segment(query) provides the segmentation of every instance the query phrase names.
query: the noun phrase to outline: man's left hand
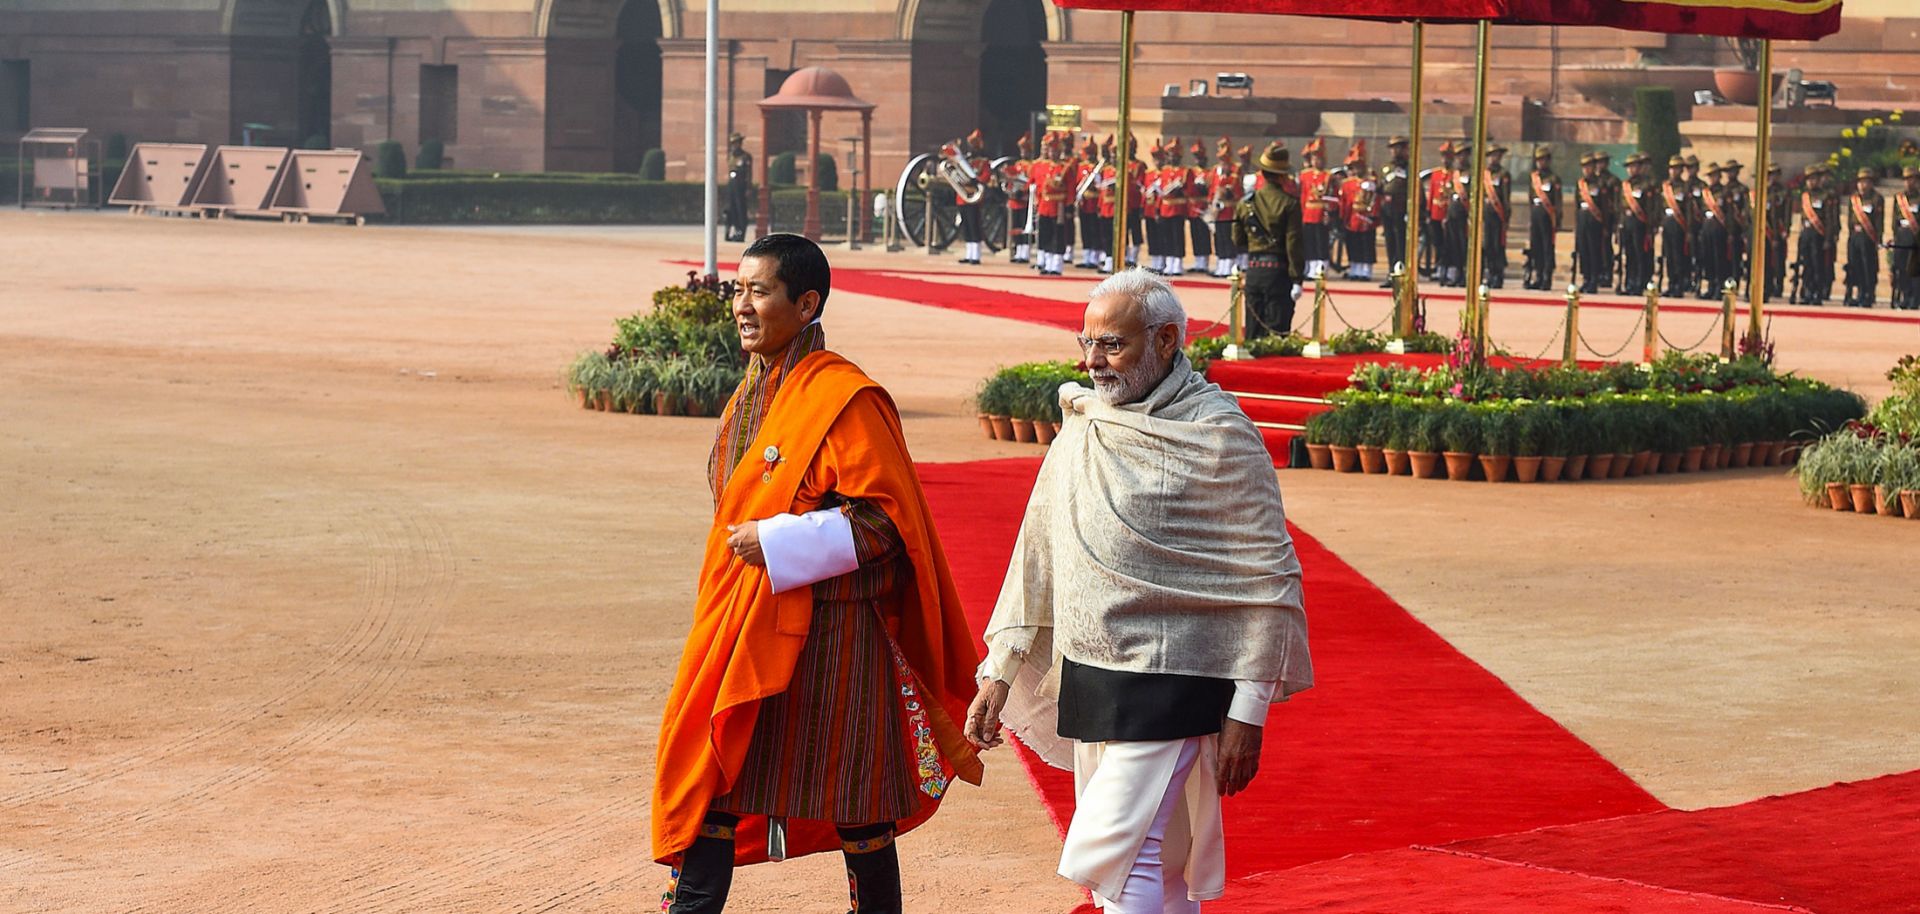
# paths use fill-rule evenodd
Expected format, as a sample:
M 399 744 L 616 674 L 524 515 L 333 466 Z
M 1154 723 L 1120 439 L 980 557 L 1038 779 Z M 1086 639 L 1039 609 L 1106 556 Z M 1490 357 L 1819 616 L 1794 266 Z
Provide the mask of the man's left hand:
M 1247 788 L 1258 771 L 1264 728 L 1228 718 L 1224 720 L 1219 740 L 1216 779 L 1220 796 L 1231 796 Z
M 736 556 L 753 566 L 765 566 L 765 559 L 761 549 L 756 521 L 748 521 L 739 525 L 728 525 L 730 535 L 726 543 Z

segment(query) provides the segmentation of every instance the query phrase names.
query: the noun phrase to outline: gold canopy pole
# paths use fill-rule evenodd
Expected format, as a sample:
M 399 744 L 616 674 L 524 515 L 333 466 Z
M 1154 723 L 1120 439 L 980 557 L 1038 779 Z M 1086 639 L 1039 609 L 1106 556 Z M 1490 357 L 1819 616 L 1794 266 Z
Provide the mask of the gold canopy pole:
M 1119 88 L 1116 148 L 1116 184 L 1112 252 L 1124 265 L 1127 237 L 1130 182 L 1130 168 L 1133 157 L 1130 128 L 1131 100 L 1131 81 L 1134 46 L 1133 34 L 1134 10 L 1121 11 L 1121 66 Z
M 1404 284 L 1395 290 L 1399 299 L 1395 335 L 1403 339 L 1412 335 L 1413 312 L 1417 299 L 1419 234 L 1426 210 L 1424 184 L 1420 179 L 1420 159 L 1423 137 L 1423 82 L 1424 22 L 1417 20 L 1412 23 L 1411 121 L 1410 156 L 1407 171 L 1407 224 L 1403 254 L 1405 265 Z
M 1753 203 L 1749 217 L 1750 251 L 1749 292 L 1750 297 L 1748 337 L 1750 349 L 1758 345 L 1762 332 L 1762 313 L 1765 296 L 1767 269 L 1771 266 L 1777 270 L 1780 266 L 1766 264 L 1768 195 L 1772 98 L 1772 39 L 1763 39 L 1760 52 L 1758 104 Z
M 1483 364 L 1486 356 L 1486 304 L 1480 292 L 1482 286 L 1483 226 L 1486 197 L 1485 180 L 1488 60 L 1490 49 L 1490 21 L 1483 19 L 1478 22 L 1476 68 L 1474 134 L 1469 209 L 1469 245 L 1467 261 L 1466 315 L 1468 322 L 1467 330 L 1475 345 L 1474 359 L 1476 364 Z

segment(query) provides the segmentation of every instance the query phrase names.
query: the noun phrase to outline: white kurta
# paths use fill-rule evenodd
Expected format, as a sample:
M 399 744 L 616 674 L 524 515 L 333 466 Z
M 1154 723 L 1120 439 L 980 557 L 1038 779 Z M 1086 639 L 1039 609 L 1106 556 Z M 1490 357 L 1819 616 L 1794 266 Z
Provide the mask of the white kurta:
M 1116 741 L 1078 744 L 1075 751 L 1076 810 L 1064 843 L 1059 874 L 1091 890 L 1099 907 L 1116 907 L 1139 863 L 1156 863 L 1165 870 L 1162 883 L 1171 891 L 1184 884 L 1185 899 L 1195 902 L 1219 898 L 1225 892 L 1224 842 L 1216 777 L 1217 734 L 1171 741 Z M 1143 861 L 1142 849 L 1155 825 L 1164 823 L 1158 853 Z M 1180 785 L 1173 784 L 1186 752 L 1189 767 Z M 1160 817 L 1166 805 L 1171 805 L 1171 816 Z M 1170 903 L 1168 910 L 1187 909 Z M 1177 789 L 1178 795 L 1170 798 L 1169 788 Z

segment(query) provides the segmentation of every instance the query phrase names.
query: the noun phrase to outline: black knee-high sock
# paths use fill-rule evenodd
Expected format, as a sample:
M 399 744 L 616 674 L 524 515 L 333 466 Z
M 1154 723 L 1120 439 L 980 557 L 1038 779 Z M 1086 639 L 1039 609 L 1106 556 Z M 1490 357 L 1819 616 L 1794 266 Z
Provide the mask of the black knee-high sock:
M 902 909 L 900 872 L 895 844 L 895 823 L 887 822 L 870 825 L 838 828 L 848 871 L 853 914 L 898 914 Z
M 734 865 L 734 828 L 739 822 L 739 816 L 720 812 L 709 812 L 703 821 L 700 836 L 684 854 L 680 865 L 673 873 L 674 881 L 666 896 L 668 914 L 719 914 L 724 908 L 729 894 Z

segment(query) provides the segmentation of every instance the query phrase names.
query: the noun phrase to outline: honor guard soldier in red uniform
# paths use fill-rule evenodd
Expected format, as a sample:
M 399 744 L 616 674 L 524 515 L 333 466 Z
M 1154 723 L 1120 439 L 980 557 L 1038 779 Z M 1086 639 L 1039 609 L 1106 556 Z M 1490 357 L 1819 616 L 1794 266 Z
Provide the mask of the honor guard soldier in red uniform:
M 1117 196 L 1123 177 L 1116 156 L 1114 139 L 1110 134 L 1101 145 L 1100 165 L 1093 191 L 1097 198 L 1098 219 L 1095 228 L 1102 233 L 1100 271 L 1105 275 L 1113 271 L 1116 254 L 1111 249 L 1113 245 L 1113 228 L 1117 207 Z
M 1046 158 L 1035 164 L 1033 178 L 1038 188 L 1035 217 L 1037 227 L 1039 255 L 1035 265 L 1041 275 L 1062 275 L 1065 247 L 1062 229 L 1063 212 L 1069 212 L 1068 199 L 1071 192 L 1070 181 L 1072 174 L 1064 149 L 1066 139 L 1050 132 L 1043 143 Z
M 1161 189 L 1159 214 L 1162 221 L 1162 233 L 1165 243 L 1162 271 L 1169 276 L 1183 275 L 1186 252 L 1187 183 L 1188 175 L 1178 137 L 1173 137 L 1164 148 L 1165 160 L 1159 175 Z
M 1446 220 L 1455 161 L 1454 144 L 1450 141 L 1443 141 L 1437 150 L 1442 163 L 1421 173 L 1420 178 L 1422 212 L 1426 221 L 1420 236 L 1419 267 L 1423 279 L 1443 279 L 1448 259 L 1445 252 L 1447 248 L 1444 226 Z
M 1564 189 L 1552 166 L 1552 150 L 1544 145 L 1537 145 L 1533 152 L 1533 168 L 1529 176 L 1530 218 L 1528 247 L 1526 251 L 1523 287 L 1536 290 L 1552 290 L 1557 261 L 1557 236 L 1563 216 Z
M 1482 283 L 1490 289 L 1501 289 L 1504 284 L 1504 275 L 1508 264 L 1507 251 L 1508 228 L 1510 223 L 1512 179 L 1502 163 L 1508 148 L 1498 143 L 1488 146 L 1486 172 L 1482 177 L 1481 194 L 1485 208 L 1483 220 Z
M 1627 295 L 1643 294 L 1655 281 L 1654 259 L 1654 237 L 1662 225 L 1662 185 L 1652 174 L 1652 159 L 1643 152 L 1636 152 L 1626 159 L 1629 175 L 1622 191 L 1619 242 L 1623 257 L 1623 267 L 1620 274 L 1621 283 L 1616 292 Z
M 1212 275 L 1223 278 L 1230 276 L 1237 263 L 1238 251 L 1232 239 L 1232 226 L 1238 201 L 1244 196 L 1243 167 L 1234 157 L 1230 139 L 1222 136 L 1216 145 L 1217 161 L 1207 176 L 1207 203 L 1202 217 L 1211 230 L 1214 253 Z
M 1268 147 L 1259 160 L 1260 185 L 1236 206 L 1233 232 L 1236 247 L 1247 252 L 1248 259 L 1243 287 L 1248 337 L 1265 334 L 1284 335 L 1291 331 L 1295 306 L 1303 281 L 1302 212 L 1300 189 L 1289 174 L 1289 155 L 1285 147 L 1277 143 Z
M 1081 255 L 1075 262 L 1076 269 L 1099 269 L 1104 255 L 1104 247 L 1110 245 L 1110 236 L 1104 242 L 1099 236 L 1099 214 L 1098 175 L 1101 164 L 1098 145 L 1092 136 L 1088 136 L 1083 144 L 1076 164 L 1075 203 L 1081 246 Z
M 1348 279 L 1371 280 L 1373 263 L 1377 256 L 1376 235 L 1381 209 L 1379 185 L 1367 164 L 1365 139 L 1355 141 L 1346 158 L 1347 174 L 1339 189 L 1340 211 L 1349 263 L 1347 273 Z
M 1144 211 L 1145 186 L 1150 168 L 1140 157 L 1140 149 L 1136 141 L 1130 137 L 1128 142 L 1129 156 L 1126 166 L 1129 184 L 1128 205 L 1126 215 L 1128 223 L 1128 236 L 1125 257 L 1125 264 L 1129 269 L 1138 265 L 1142 247 L 1147 241 L 1146 222 Z
M 1161 171 L 1166 159 L 1163 140 L 1157 137 L 1150 151 L 1150 159 L 1141 170 L 1141 193 L 1138 199 L 1138 208 L 1142 213 L 1148 257 L 1148 271 L 1158 274 L 1165 274 L 1164 263 L 1167 246 L 1164 237 L 1164 221 L 1160 215 L 1162 190 L 1161 183 Z
M 1449 268 L 1442 282 L 1442 286 L 1465 287 L 1466 262 L 1470 248 L 1470 232 L 1471 226 L 1469 205 L 1478 191 L 1470 170 L 1473 159 L 1473 151 L 1470 143 L 1463 143 L 1456 147 L 1456 162 L 1458 166 L 1453 172 L 1448 192 L 1448 210 L 1444 230 L 1448 243 Z
M 1302 211 L 1305 258 L 1305 279 L 1316 279 L 1325 269 L 1331 257 L 1331 220 L 1337 217 L 1337 207 L 1329 208 L 1328 197 L 1332 177 L 1325 169 L 1325 139 L 1316 137 L 1303 148 L 1304 166 L 1301 170 L 1298 183 L 1300 192 L 1299 201 Z
M 1893 227 L 1889 274 L 1893 308 L 1907 310 L 1920 309 L 1920 279 L 1915 278 L 1920 275 L 1920 250 L 1915 249 L 1920 243 L 1920 168 L 1908 166 L 1903 169 L 1905 185 L 1902 192 L 1894 197 L 1890 208 Z
M 1846 306 L 1869 308 L 1873 306 L 1877 291 L 1879 252 L 1885 236 L 1885 203 L 1874 187 L 1876 176 L 1872 169 L 1862 168 L 1857 172 L 1854 192 L 1848 198 L 1848 214 L 1849 234 L 1846 267 Z
M 1035 194 L 1032 179 L 1032 145 L 1028 135 L 1023 133 L 1017 138 L 1017 156 L 1002 169 L 1007 193 L 1008 224 L 1014 234 L 1010 252 L 1010 262 L 1023 264 L 1031 261 L 1033 239 L 1029 218 Z
M 1212 240 L 1210 228 L 1206 222 L 1210 196 L 1210 172 L 1203 143 L 1197 140 L 1189 148 L 1194 163 L 1185 170 L 1186 225 L 1192 258 L 1191 269 L 1196 273 L 1209 271 L 1212 254 Z

